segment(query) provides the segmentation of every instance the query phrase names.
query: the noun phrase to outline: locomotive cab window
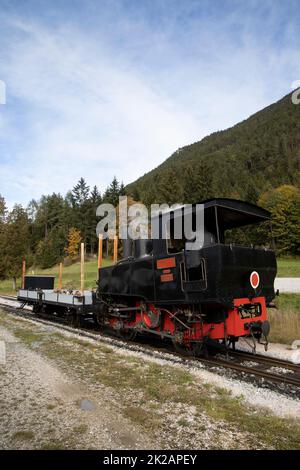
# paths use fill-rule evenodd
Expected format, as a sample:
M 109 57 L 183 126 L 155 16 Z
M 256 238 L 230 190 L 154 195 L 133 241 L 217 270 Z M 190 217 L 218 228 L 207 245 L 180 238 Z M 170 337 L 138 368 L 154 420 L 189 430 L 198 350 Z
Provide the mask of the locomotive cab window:
M 215 207 L 217 228 L 218 232 L 219 243 L 228 245 L 230 244 L 234 244 L 242 246 L 257 245 L 258 239 L 261 238 L 257 236 L 258 230 L 257 231 L 258 224 L 268 224 L 269 217 L 268 212 L 263 209 L 246 202 L 239 201 L 239 202 L 227 200 L 225 205 L 219 205 Z M 266 226 L 267 231 L 271 228 Z
M 196 216 L 195 210 L 193 208 L 192 219 L 192 224 L 191 233 L 188 232 L 184 224 L 184 218 L 174 217 L 173 216 L 167 221 L 165 230 L 167 250 L 169 254 L 179 253 L 187 249 L 185 244 L 195 242 L 195 239 L 202 239 L 202 246 L 209 246 L 218 243 L 218 235 L 215 215 L 214 211 L 205 211 L 204 222 L 204 227 L 197 227 Z M 197 231 L 204 231 L 203 235 L 197 232 Z M 182 238 L 178 238 L 179 235 Z
M 198 241 L 202 240 L 202 246 L 208 246 L 213 245 L 218 243 L 218 233 L 214 208 L 205 209 L 204 214 L 204 227 L 201 219 L 197 221 L 196 208 L 193 208 L 192 221 L 192 233 L 186 233 L 189 242 L 194 242 L 197 237 Z
M 269 222 L 263 222 L 260 226 L 256 225 L 248 225 L 241 227 L 226 230 L 224 234 L 224 244 L 231 244 L 241 246 L 247 246 L 266 247 L 267 243 L 266 242 L 266 238 L 258 235 L 263 231 L 271 233 L 271 228 Z

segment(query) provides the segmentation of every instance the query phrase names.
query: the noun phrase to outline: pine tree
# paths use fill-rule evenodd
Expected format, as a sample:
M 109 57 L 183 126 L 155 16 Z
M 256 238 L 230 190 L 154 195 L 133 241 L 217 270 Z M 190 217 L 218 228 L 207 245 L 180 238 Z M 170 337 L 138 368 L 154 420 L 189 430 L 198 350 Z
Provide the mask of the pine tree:
M 196 166 L 194 167 L 190 164 L 186 166 L 183 173 L 184 187 L 184 203 L 198 203 L 208 198 L 209 193 L 210 189 L 210 180 L 209 173 L 206 166 L 205 162 L 201 162 Z
M 140 193 L 137 187 L 138 186 L 134 186 L 130 192 L 130 193 L 132 197 L 135 201 L 139 201 L 141 199 L 140 197 Z
M 86 202 L 88 200 L 89 196 L 90 189 L 86 182 L 84 178 L 81 177 L 77 184 L 74 186 L 72 192 L 74 201 L 76 205 L 80 206 Z
M 64 257 L 65 251 L 64 246 L 65 248 L 66 238 L 64 232 L 60 229 L 53 229 L 46 240 L 40 240 L 37 245 L 36 249 L 35 258 L 34 257 L 35 264 L 39 266 L 43 269 L 49 268 L 62 261 Z
M 101 194 L 96 185 L 95 185 L 92 190 L 90 196 L 90 200 L 93 206 L 96 207 L 101 204 L 102 200 Z
M 119 194 L 121 196 L 125 196 L 126 194 L 125 186 L 124 185 L 123 180 L 120 185 Z
M 96 230 L 98 220 L 96 216 L 96 211 L 98 207 L 102 202 L 101 194 L 97 187 L 98 186 L 94 186 L 91 192 L 89 204 L 89 239 L 90 251 L 91 255 L 97 251 L 98 241 Z
M 104 202 L 112 204 L 115 208 L 117 206 L 119 202 L 120 190 L 120 185 L 115 175 L 109 187 L 106 190 L 103 198 Z
M 1 222 L 3 223 L 5 219 L 6 213 L 7 215 L 7 210 L 5 200 L 0 193 L 0 224 Z
M 182 204 L 184 195 L 183 188 L 175 171 L 172 167 L 167 172 L 165 172 L 163 177 L 161 177 L 158 183 L 157 194 L 158 192 L 157 198 L 157 202 L 163 204 L 163 203 L 172 204 L 178 203 Z
M 13 280 L 13 288 L 16 289 L 16 279 L 21 275 L 22 269 L 22 263 L 23 259 L 29 259 L 30 255 L 29 225 L 27 213 L 21 205 L 15 205 L 12 210 L 8 215 L 2 235 L 1 248 L 1 253 L 2 257 L 1 264 L 6 277 L 11 277 Z
M 247 188 L 244 199 L 246 200 L 244 201 L 250 202 L 253 204 L 257 204 L 258 199 L 259 197 L 259 193 L 257 189 L 256 184 L 251 180 L 249 180 L 247 187 Z
M 90 246 L 90 217 L 91 213 L 90 196 L 90 188 L 87 184 L 83 177 L 78 182 L 74 187 L 72 191 L 73 210 L 74 216 L 74 226 L 80 231 L 82 236 L 82 240 L 85 244 L 87 250 Z
M 5 200 L 0 194 L 0 254 L 1 252 L 0 261 L 0 279 L 6 278 L 5 277 L 5 266 L 3 256 L 4 251 L 5 247 L 5 224 L 7 212 L 5 201 Z

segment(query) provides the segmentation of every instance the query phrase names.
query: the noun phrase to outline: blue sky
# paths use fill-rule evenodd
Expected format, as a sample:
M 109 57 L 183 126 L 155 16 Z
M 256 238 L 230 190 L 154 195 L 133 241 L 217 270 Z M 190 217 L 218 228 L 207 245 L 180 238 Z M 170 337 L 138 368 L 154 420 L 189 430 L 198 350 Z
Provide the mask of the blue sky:
M 16 202 L 27 204 L 30 200 L 55 191 L 64 194 L 83 175 L 90 185 L 97 184 L 103 191 L 115 175 L 125 183 L 129 183 L 159 164 L 178 148 L 200 139 L 211 132 L 229 127 L 290 92 L 294 81 L 300 80 L 300 10 L 298 1 L 284 1 L 154 0 L 93 0 L 77 1 L 0 0 L 0 78 L 6 85 L 6 105 L 0 105 L 0 192 L 10 206 Z

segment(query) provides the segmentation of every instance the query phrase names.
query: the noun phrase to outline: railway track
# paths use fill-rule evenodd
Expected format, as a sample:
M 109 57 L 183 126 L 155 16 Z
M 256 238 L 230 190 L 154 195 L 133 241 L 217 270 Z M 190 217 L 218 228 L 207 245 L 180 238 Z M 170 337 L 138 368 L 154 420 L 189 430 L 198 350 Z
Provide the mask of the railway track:
M 1 299 L 16 301 L 17 301 L 17 298 L 15 296 L 1 295 L 0 298 L 0 305 L 1 303 Z
M 285 384 L 300 387 L 300 366 L 283 360 L 278 360 L 265 356 L 249 354 L 236 354 L 230 350 L 228 358 L 203 359 L 202 361 L 213 366 L 218 366 L 231 369 L 243 373 L 249 374 L 277 384 Z
M 248 353 L 244 351 L 237 350 L 235 351 L 231 351 L 230 354 L 231 356 L 245 360 L 250 360 L 264 364 L 267 360 L 268 365 L 275 367 L 282 367 L 286 369 L 288 369 L 295 372 L 300 372 L 300 365 L 298 364 L 287 361 L 281 359 L 268 356 L 261 355 L 259 354 L 253 355 L 252 353 Z
M 7 311 L 13 314 L 33 321 L 40 324 L 51 325 L 57 328 L 85 337 L 99 341 L 105 342 L 117 347 L 133 351 L 141 352 L 153 357 L 161 358 L 166 354 L 168 355 L 167 359 L 173 361 L 192 365 L 193 367 L 198 363 L 206 366 L 210 369 L 222 368 L 231 370 L 246 376 L 251 376 L 274 384 L 287 385 L 300 388 L 300 365 L 283 360 L 267 356 L 256 354 L 256 355 L 242 351 L 232 350 L 227 354 L 219 354 L 215 357 L 207 359 L 201 357 L 187 356 L 176 352 L 164 344 L 155 344 L 155 348 L 142 342 L 128 342 L 121 339 L 109 336 L 91 329 L 76 328 L 68 325 L 56 319 L 53 322 L 53 317 L 49 318 L 42 318 L 32 314 L 29 310 L 17 310 L 15 306 L 10 306 L 1 302 L 1 298 L 10 301 L 17 301 L 16 297 L 10 296 L 0 296 L 0 305 Z

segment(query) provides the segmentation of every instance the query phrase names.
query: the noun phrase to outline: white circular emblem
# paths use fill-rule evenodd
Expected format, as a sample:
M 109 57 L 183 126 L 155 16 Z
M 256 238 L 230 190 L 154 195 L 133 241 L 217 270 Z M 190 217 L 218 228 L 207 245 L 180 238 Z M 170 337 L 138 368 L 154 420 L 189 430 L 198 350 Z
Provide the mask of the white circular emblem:
M 260 280 L 259 274 L 255 271 L 253 271 L 250 276 L 250 283 L 253 289 L 256 289 L 258 287 Z

